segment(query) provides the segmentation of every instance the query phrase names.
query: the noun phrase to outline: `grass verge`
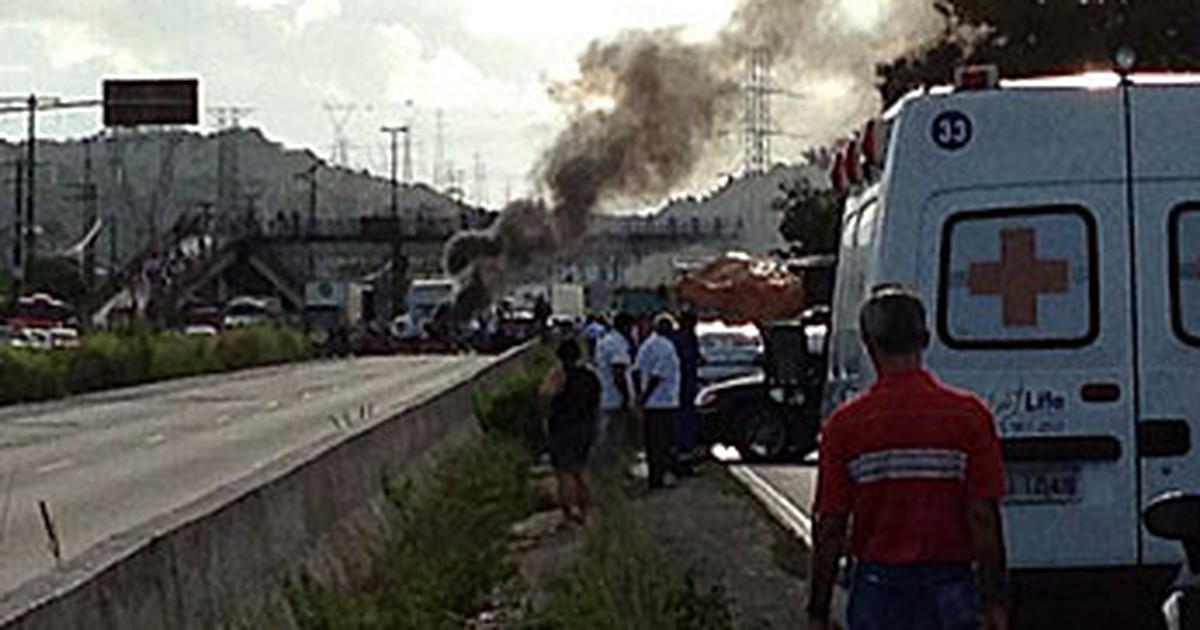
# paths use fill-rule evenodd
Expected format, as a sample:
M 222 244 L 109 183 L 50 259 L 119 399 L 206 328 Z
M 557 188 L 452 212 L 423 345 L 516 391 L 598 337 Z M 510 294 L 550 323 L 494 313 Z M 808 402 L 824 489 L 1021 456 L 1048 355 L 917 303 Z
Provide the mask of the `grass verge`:
M 349 590 L 335 590 L 304 580 L 289 590 L 289 600 L 294 616 L 303 630 L 423 630 L 458 629 L 476 612 L 486 607 L 495 586 L 509 580 L 516 571 L 507 558 L 507 533 L 512 524 L 528 513 L 534 497 L 528 480 L 529 458 L 525 446 L 510 438 L 489 435 L 480 442 L 457 450 L 438 463 L 430 479 L 420 487 L 390 485 L 387 495 L 396 519 L 395 533 L 376 562 L 374 574 L 368 583 Z
M 394 520 L 393 534 L 375 563 L 374 573 L 368 583 L 335 590 L 304 579 L 289 589 L 289 604 L 302 630 L 424 630 L 459 629 L 478 612 L 489 607 L 490 597 L 498 586 L 512 581 L 517 571 L 507 556 L 509 528 L 538 505 L 538 495 L 530 482 L 530 427 L 537 425 L 536 386 L 547 365 L 539 359 L 492 390 L 476 393 L 473 400 L 476 414 L 484 430 L 484 439 L 453 451 L 437 463 L 431 476 L 420 484 L 384 485 Z
M 649 532 L 638 521 L 633 506 L 614 480 L 602 480 L 596 488 L 597 507 L 586 531 L 582 554 L 573 567 L 552 585 L 548 602 L 542 609 L 532 612 L 523 623 L 524 630 L 607 630 L 613 628 L 633 630 L 728 630 L 733 624 L 727 595 L 721 586 L 700 587 L 694 568 L 680 566 L 662 552 Z

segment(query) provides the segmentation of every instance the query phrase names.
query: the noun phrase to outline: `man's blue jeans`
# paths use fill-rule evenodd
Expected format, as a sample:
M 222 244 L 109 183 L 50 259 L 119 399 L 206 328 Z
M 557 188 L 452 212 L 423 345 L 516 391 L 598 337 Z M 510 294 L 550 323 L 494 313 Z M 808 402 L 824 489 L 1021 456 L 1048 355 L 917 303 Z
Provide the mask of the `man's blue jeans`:
M 972 568 L 966 564 L 884 564 L 859 562 L 854 568 L 847 611 L 848 630 L 976 630 L 979 626 L 978 612 L 979 606 Z

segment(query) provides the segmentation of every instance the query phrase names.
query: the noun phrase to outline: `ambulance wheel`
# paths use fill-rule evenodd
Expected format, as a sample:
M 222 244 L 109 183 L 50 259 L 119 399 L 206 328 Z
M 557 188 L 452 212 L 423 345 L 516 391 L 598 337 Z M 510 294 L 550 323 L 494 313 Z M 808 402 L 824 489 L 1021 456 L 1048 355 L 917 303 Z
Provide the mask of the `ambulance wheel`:
M 788 433 L 784 415 L 776 405 L 759 402 L 749 404 L 742 416 L 738 432 L 737 448 L 743 460 L 751 462 L 769 462 L 782 460 L 788 447 Z

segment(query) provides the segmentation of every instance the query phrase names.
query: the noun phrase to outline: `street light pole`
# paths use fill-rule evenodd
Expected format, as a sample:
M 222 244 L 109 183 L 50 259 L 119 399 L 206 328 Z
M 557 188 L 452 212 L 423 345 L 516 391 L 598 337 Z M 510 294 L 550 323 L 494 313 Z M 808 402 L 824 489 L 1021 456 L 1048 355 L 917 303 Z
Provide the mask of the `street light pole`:
M 381 132 L 389 134 L 391 142 L 390 147 L 390 170 L 391 198 L 390 215 L 393 220 L 398 219 L 398 174 L 397 170 L 398 164 L 398 137 L 401 133 L 405 135 L 405 141 L 407 147 L 409 126 L 386 126 L 381 128 Z
M 398 134 L 404 134 L 406 146 L 406 159 L 408 145 L 409 127 L 405 126 L 386 126 L 381 128 L 381 132 L 389 134 L 391 142 L 390 179 L 391 188 L 390 219 L 392 232 L 391 239 L 390 290 L 389 294 L 390 310 L 389 316 L 397 315 L 400 310 L 400 297 L 403 284 L 403 278 L 406 271 L 400 244 L 402 233 L 400 222 L 399 211 L 397 168 L 398 159 Z M 406 170 L 408 165 L 406 160 Z
M 25 237 L 25 243 L 22 261 L 22 281 L 28 284 L 31 261 L 36 257 L 36 229 L 35 196 L 36 142 L 36 115 L 38 104 L 38 98 L 32 94 L 28 98 L 28 125 L 27 148 L 25 161 L 26 173 L 25 190 L 26 198 L 25 203 L 26 219 L 24 223 Z

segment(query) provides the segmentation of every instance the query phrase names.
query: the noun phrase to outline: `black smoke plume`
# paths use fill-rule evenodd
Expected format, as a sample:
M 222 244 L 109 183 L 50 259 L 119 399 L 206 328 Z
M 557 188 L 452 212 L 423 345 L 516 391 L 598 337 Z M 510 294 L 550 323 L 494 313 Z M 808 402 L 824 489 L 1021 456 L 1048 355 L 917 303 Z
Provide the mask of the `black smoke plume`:
M 578 57 L 578 78 L 552 87 L 551 95 L 571 112 L 570 122 L 543 156 L 534 173 L 542 200 L 520 200 L 506 207 L 490 230 L 460 233 L 446 245 L 445 268 L 461 281 L 457 312 L 466 315 L 488 306 L 503 289 L 505 277 L 537 260 L 575 247 L 586 233 L 590 216 L 607 201 L 660 201 L 690 179 L 716 137 L 737 126 L 746 61 L 751 53 L 765 51 L 774 62 L 803 59 L 808 71 L 855 76 L 859 94 L 871 94 L 873 64 L 885 51 L 924 36 L 930 12 L 927 0 L 890 0 L 888 24 L 871 37 L 853 36 L 834 28 L 847 0 L 746 0 L 736 9 L 721 34 L 707 41 L 690 41 L 679 28 L 625 32 L 608 41 L 595 41 Z

